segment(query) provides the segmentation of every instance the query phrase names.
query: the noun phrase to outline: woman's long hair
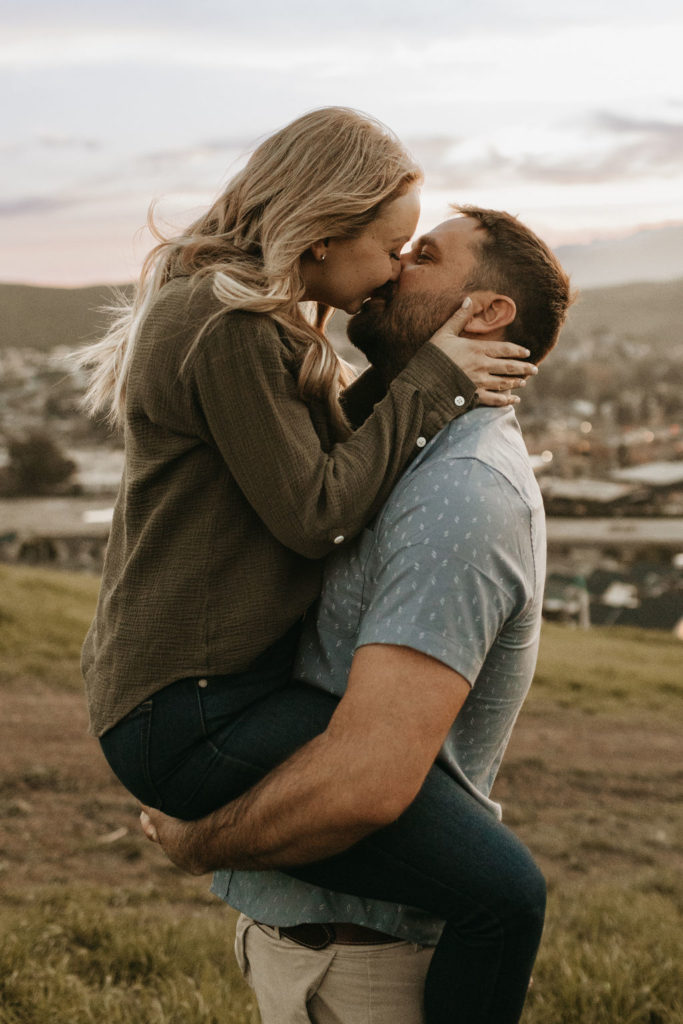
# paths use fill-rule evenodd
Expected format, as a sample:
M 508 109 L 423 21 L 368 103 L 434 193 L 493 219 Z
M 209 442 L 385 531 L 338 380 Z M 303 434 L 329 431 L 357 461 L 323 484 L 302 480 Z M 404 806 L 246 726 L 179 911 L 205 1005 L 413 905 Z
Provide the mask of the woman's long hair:
M 104 413 L 114 425 L 123 420 L 127 380 L 136 337 L 161 288 L 175 277 L 210 278 L 221 309 L 199 328 L 195 342 L 222 313 L 238 309 L 269 314 L 291 337 L 305 345 L 298 381 L 299 395 L 305 400 L 321 396 L 326 402 L 338 437 L 346 436 L 349 429 L 339 405 L 339 391 L 349 381 L 349 373 L 322 331 L 330 309 L 312 304 L 299 305 L 305 290 L 299 260 L 314 242 L 328 238 L 355 238 L 377 215 L 382 204 L 402 194 L 411 184 L 422 181 L 422 172 L 394 134 L 379 121 L 349 108 L 329 107 L 309 112 L 267 138 L 253 153 L 245 167 L 233 177 L 211 208 L 177 237 L 164 238 L 156 228 L 150 211 L 149 226 L 159 242 L 146 257 L 133 300 L 118 307 L 107 335 L 78 354 L 79 364 L 90 367 L 90 381 L 84 404 L 93 413 Z

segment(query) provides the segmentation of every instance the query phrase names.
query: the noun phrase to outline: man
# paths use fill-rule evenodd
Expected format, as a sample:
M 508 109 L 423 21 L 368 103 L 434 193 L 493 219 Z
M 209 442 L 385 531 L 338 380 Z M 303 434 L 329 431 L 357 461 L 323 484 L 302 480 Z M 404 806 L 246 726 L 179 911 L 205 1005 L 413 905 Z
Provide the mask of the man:
M 544 917 L 544 880 L 522 844 L 499 823 L 500 810 L 488 795 L 534 670 L 539 633 L 545 558 L 542 504 L 512 410 L 480 408 L 448 426 L 419 452 L 370 530 L 329 561 L 317 616 L 302 642 L 297 677 L 342 698 L 327 728 L 244 796 L 201 822 L 180 824 L 150 812 L 167 854 L 190 870 L 287 867 L 287 876 L 237 873 L 216 876 L 214 891 L 264 925 L 246 925 L 246 954 L 262 960 L 318 943 L 325 952 L 296 971 L 301 1009 L 317 1000 L 316 1020 L 363 1021 L 331 1006 L 323 991 L 350 925 L 372 930 L 383 954 L 392 957 L 391 936 L 427 947 L 440 934 L 425 987 L 426 1020 L 511 1023 L 519 1019 Z M 571 299 L 567 277 L 545 245 L 510 215 L 468 207 L 418 241 L 404 258 L 399 283 L 380 289 L 349 326 L 349 336 L 388 380 L 468 295 L 473 303 L 466 333 L 525 343 L 537 363 L 555 343 Z M 419 964 L 401 945 L 393 962 L 414 993 L 431 954 L 420 952 Z M 263 1019 L 281 1023 L 296 1016 L 285 1008 L 286 990 L 281 985 Z M 391 1011 L 396 1021 L 418 1021 L 418 1005 L 402 1014 Z M 272 998 L 266 984 L 258 993 L 263 1004 Z

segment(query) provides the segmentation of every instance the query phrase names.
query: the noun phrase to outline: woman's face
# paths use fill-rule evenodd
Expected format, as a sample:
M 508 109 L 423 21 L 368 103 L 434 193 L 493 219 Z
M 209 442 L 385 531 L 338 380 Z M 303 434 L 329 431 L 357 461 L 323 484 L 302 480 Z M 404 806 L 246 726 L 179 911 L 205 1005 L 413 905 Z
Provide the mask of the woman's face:
M 363 302 L 375 289 L 399 276 L 401 268 L 400 253 L 415 231 L 420 211 L 418 187 L 414 186 L 397 198 L 383 204 L 378 215 L 357 237 L 349 239 L 331 238 L 324 247 L 315 246 L 315 252 L 325 256 L 324 260 L 309 258 L 302 262 L 302 271 L 306 288 L 305 299 L 323 303 L 343 310 L 351 314 L 358 312 Z

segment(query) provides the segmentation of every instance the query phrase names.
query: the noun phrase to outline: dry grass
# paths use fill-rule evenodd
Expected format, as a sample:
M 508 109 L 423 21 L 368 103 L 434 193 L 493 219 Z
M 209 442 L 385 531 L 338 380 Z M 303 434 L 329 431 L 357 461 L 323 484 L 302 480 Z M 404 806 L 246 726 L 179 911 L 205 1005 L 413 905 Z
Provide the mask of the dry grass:
M 93 740 L 87 737 L 78 670 L 78 650 L 93 609 L 98 581 L 84 576 L 0 567 L 0 643 L 3 714 L 0 718 L 0 879 L 4 908 L 0 924 L 0 1024 L 257 1024 L 258 1014 L 230 954 L 234 915 L 208 895 L 206 880 L 181 876 L 138 834 L 134 803 L 112 778 Z M 683 713 L 680 646 L 667 635 L 619 629 L 582 631 L 547 627 L 536 681 L 495 787 L 509 822 L 534 851 L 550 883 L 548 921 L 523 1024 L 682 1024 L 683 1008 L 680 945 L 683 904 L 683 814 L 680 736 Z

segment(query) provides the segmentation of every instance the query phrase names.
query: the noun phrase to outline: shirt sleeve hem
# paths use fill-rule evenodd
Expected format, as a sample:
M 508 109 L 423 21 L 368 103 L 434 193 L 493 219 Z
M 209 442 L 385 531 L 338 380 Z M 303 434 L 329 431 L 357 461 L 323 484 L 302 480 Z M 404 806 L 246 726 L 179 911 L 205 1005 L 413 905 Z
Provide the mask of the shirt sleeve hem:
M 442 635 L 424 630 L 414 626 L 402 627 L 400 634 L 388 628 L 383 628 L 381 623 L 369 630 L 361 629 L 355 646 L 354 654 L 360 647 L 371 644 L 383 644 L 407 647 L 434 658 L 462 676 L 469 685 L 473 686 L 483 664 L 483 658 L 468 649 L 465 645 L 451 641 Z
M 426 411 L 425 427 L 435 433 L 453 419 L 475 406 L 477 402 L 476 386 L 464 372 L 444 353 L 430 342 L 422 346 L 395 380 L 399 382 L 403 381 L 420 390 Z

